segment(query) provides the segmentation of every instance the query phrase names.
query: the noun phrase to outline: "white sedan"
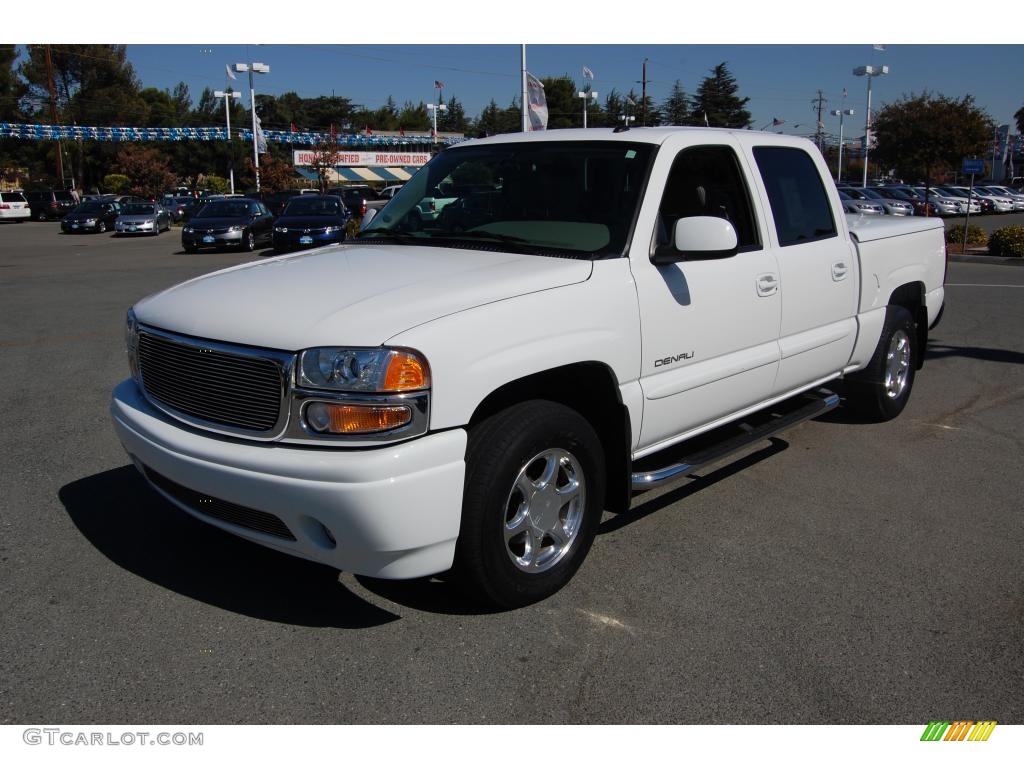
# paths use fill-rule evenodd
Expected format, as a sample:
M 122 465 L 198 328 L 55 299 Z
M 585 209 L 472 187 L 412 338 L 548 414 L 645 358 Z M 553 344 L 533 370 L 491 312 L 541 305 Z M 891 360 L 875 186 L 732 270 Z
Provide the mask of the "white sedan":
M 0 220 L 7 221 L 14 221 L 19 223 L 31 218 L 31 212 L 30 207 L 23 193 L 19 192 L 0 192 Z

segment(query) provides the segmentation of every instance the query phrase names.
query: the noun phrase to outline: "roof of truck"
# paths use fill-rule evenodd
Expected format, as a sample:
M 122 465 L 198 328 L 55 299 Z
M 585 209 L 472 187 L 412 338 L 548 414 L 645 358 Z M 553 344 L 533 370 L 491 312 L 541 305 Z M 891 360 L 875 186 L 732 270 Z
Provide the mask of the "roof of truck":
M 667 126 L 663 127 L 635 127 L 618 131 L 612 128 L 577 128 L 501 134 L 480 139 L 467 140 L 451 148 L 515 142 L 554 141 L 616 141 L 661 144 L 670 138 L 685 135 L 695 143 L 713 143 L 720 140 L 725 133 L 744 143 L 755 143 L 760 145 L 805 146 L 814 143 L 805 138 L 762 131 L 728 128 L 688 127 Z

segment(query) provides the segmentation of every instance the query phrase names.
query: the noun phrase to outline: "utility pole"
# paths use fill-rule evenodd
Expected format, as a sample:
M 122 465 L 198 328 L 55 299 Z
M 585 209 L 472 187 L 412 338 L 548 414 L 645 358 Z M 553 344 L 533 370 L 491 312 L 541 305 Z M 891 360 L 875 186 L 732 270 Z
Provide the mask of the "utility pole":
M 45 54 L 50 101 L 51 121 L 55 128 L 58 124 L 55 89 L 50 45 L 45 45 Z M 62 150 L 62 144 L 59 138 L 57 141 L 57 174 L 61 181 L 61 188 L 65 189 L 65 179 L 63 167 Z
M 823 137 L 823 130 L 822 113 L 824 109 L 824 104 L 828 101 L 824 96 L 822 90 L 818 89 L 817 94 L 817 98 L 812 99 L 812 104 L 817 104 L 816 110 L 817 114 L 816 144 L 821 152 L 822 151 Z
M 646 89 L 647 81 L 646 72 L 647 58 L 643 59 L 642 72 L 642 91 L 641 114 L 641 125 L 646 126 L 647 109 L 646 96 Z

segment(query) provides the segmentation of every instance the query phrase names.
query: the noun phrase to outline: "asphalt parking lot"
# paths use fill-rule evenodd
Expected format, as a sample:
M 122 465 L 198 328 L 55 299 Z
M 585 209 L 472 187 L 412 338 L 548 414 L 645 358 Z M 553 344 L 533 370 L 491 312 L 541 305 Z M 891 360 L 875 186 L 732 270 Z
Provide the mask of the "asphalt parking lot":
M 768 441 L 739 460 L 636 498 L 630 513 L 607 517 L 586 563 L 568 588 L 543 603 L 511 613 L 469 611 L 455 587 L 438 579 L 391 583 L 342 574 L 246 543 L 180 513 L 147 488 L 118 445 L 107 411 L 110 390 L 128 374 L 122 343 L 125 309 L 146 294 L 195 275 L 254 258 L 232 253 L 183 254 L 177 232 L 130 240 L 104 235 L 63 236 L 53 222 L 0 226 L 0 345 L 3 356 L 0 500 L 0 723 L 925 723 L 938 718 L 1024 722 L 1024 550 L 1022 436 L 1024 425 L 1024 270 L 995 265 L 950 264 L 945 318 L 935 331 L 909 406 L 898 420 L 883 425 L 859 425 L 839 410 Z

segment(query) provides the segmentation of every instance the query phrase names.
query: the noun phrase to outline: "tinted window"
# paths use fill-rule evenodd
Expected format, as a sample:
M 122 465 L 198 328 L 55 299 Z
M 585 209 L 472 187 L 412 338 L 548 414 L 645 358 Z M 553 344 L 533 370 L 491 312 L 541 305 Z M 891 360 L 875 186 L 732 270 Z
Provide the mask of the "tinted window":
M 683 150 L 676 158 L 669 176 L 659 210 L 658 245 L 671 244 L 675 224 L 679 219 L 694 216 L 711 216 L 726 219 L 732 223 L 737 235 L 738 249 L 749 249 L 761 246 L 752 214 L 748 190 L 739 168 L 736 156 L 731 148 L 723 146 L 702 146 Z
M 5 192 L 0 194 L 0 199 L 4 202 L 19 202 L 23 203 L 26 202 L 25 198 L 22 193 L 14 192 L 15 193 Z
M 816 165 L 810 156 L 801 149 L 786 147 L 755 147 L 753 153 L 767 192 L 780 245 L 785 246 L 836 236 L 837 232 L 826 192 Z

